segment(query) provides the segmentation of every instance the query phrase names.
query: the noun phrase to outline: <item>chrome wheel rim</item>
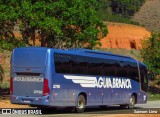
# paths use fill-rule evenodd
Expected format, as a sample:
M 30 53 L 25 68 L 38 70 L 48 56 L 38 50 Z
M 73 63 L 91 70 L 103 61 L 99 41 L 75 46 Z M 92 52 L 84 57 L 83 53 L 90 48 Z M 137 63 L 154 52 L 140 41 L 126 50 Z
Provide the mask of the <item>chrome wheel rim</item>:
M 84 109 L 84 104 L 82 100 L 78 100 L 78 108 L 82 109 L 83 107 Z
M 132 97 L 130 100 L 130 106 L 133 107 L 134 105 L 134 99 Z

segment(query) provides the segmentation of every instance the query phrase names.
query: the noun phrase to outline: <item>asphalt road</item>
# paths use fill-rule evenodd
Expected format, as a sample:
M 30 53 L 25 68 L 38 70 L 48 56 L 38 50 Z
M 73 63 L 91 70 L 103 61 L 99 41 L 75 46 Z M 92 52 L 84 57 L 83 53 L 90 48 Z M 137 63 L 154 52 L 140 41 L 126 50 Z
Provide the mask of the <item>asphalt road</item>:
M 63 116 L 68 117 L 96 117 L 100 116 L 100 117 L 102 116 L 103 117 L 107 115 L 114 114 L 135 114 L 137 112 L 140 114 L 145 113 L 147 114 L 151 112 L 153 114 L 157 112 L 159 115 L 160 113 L 160 100 L 158 101 L 148 101 L 148 103 L 146 104 L 139 104 L 135 105 L 135 108 L 133 109 L 122 109 L 118 106 L 114 105 L 116 106 L 110 106 L 106 108 L 100 109 L 102 108 L 97 107 L 89 108 L 87 108 L 85 112 L 80 114 L 79 113 L 75 113 L 71 111 L 68 109 L 58 109 L 54 111 L 52 110 L 42 110 L 42 115 L 24 115 L 22 116 L 33 117 L 37 117 L 35 116 L 40 117 L 65 117 Z M 15 117 L 19 116 L 19 117 L 23 115 L 16 115 L 18 114 L 14 115 L 6 114 L 4 115 L 0 114 L 0 117 L 2 116 L 7 117 L 11 117 L 11 116 Z M 33 110 L 35 109 L 30 109 Z

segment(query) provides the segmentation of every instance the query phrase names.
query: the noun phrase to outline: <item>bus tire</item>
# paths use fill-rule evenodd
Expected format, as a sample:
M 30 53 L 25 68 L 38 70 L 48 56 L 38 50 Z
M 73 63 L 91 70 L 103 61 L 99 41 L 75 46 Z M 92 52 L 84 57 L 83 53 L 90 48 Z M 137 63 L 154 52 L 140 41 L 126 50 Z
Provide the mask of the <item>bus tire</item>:
M 78 98 L 75 110 L 77 113 L 81 113 L 84 112 L 85 106 L 85 99 L 83 95 L 79 95 Z
M 124 109 L 128 108 L 129 105 L 127 104 L 123 104 L 125 105 L 120 105 L 120 108 Z
M 128 107 L 129 109 L 133 109 L 135 105 L 136 99 L 135 101 L 135 96 L 133 94 L 130 98 Z
M 105 105 L 100 105 L 99 108 L 104 109 L 105 109 L 109 106 Z

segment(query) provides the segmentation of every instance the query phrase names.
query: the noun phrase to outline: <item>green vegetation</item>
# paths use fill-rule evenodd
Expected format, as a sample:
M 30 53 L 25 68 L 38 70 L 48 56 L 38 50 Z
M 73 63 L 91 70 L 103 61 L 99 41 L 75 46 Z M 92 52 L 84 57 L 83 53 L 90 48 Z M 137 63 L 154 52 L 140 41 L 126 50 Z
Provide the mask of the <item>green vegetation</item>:
M 98 15 L 102 20 L 114 22 L 118 22 L 132 24 L 136 25 L 140 25 L 139 23 L 131 20 L 130 21 L 130 17 L 134 15 L 139 9 L 141 6 L 145 1 L 146 0 L 101 0 L 99 1 L 103 4 L 101 4 L 101 8 L 97 10 L 97 13 Z
M 140 7 L 144 2 L 146 0 L 111 0 L 110 3 L 111 1 L 111 5 L 110 5 L 112 9 L 113 12 L 115 13 L 122 14 L 122 15 L 127 17 L 132 16 L 138 11 Z
M 104 24 L 102 20 L 98 17 L 95 10 L 99 7 L 100 3 L 95 0 L 76 0 L 72 1 L 68 0 L 61 0 L 57 1 L 53 0 L 46 1 L 42 0 L 1 0 L 0 3 L 0 52 L 4 52 L 2 53 L 5 54 L 6 50 L 12 51 L 16 47 L 23 47 L 29 45 L 29 40 L 32 40 L 34 47 L 35 45 L 36 38 L 39 38 L 41 42 L 41 46 L 44 46 L 58 48 L 74 48 L 79 47 L 94 48 L 97 44 L 100 45 L 100 39 L 107 35 L 107 29 L 106 24 Z M 9 61 L 8 57 L 4 59 L 8 64 L 5 63 L 0 66 L 0 88 L 4 89 L 9 87 Z M 15 32 L 20 34 L 19 38 L 15 37 Z
M 142 48 L 140 50 L 141 58 L 142 58 L 144 63 L 148 66 L 149 70 L 153 71 L 156 75 L 160 75 L 160 33 L 153 33 L 152 32 L 151 37 L 148 38 L 143 40 L 142 43 Z
M 9 82 L 4 82 L 0 83 L 0 88 L 3 89 L 9 89 L 10 87 L 10 86 Z
M 14 33 L 14 28 L 16 27 L 22 36 L 22 41 L 28 44 L 30 38 L 33 42 L 33 45 L 35 45 L 36 36 L 37 38 L 38 36 L 41 42 L 41 46 L 53 47 L 58 48 L 70 48 L 81 47 L 94 48 L 97 44 L 100 45 L 100 39 L 107 35 L 107 27 L 100 18 L 96 15 L 96 10 L 99 6 L 99 2 L 96 0 L 76 0 L 72 1 L 68 0 L 61 0 L 57 1 L 53 0 L 46 1 L 42 0 L 10 0 L 8 1 L 4 0 L 0 0 L 0 12 L 1 10 L 0 19 L 0 34 L 4 39 L 8 39 L 15 38 Z M 6 46 L 3 48 L 8 49 Z
M 160 94 L 160 48 L 159 50 L 160 46 L 160 33 L 153 33 L 152 32 L 151 37 L 150 37 L 142 41 L 142 48 L 140 50 L 140 54 L 143 61 L 147 66 L 149 70 L 150 70 L 155 74 L 155 78 L 153 79 L 148 79 L 150 80 L 149 85 L 150 85 L 149 88 L 149 92 L 153 94 L 150 97 L 150 99 L 159 98 L 160 100 L 160 95 L 157 94 Z
M 155 94 L 149 93 L 148 96 L 148 101 L 160 100 L 160 94 Z
M 29 44 L 29 39 L 31 39 L 33 43 L 33 46 L 35 46 L 35 41 L 38 36 L 41 42 L 41 46 L 44 46 L 58 48 L 74 48 L 79 47 L 93 48 L 97 45 L 101 45 L 100 39 L 107 35 L 107 29 L 106 25 L 101 21 L 103 20 L 117 22 L 128 23 L 132 24 L 139 25 L 138 23 L 130 20 L 130 16 L 134 15 L 134 13 L 138 10 L 145 0 L 86 0 L 73 1 L 67 0 L 62 0 L 56 1 L 52 0 L 48 1 L 38 0 L 10 0 L 8 1 L 4 0 L 0 0 L 0 12 L 1 10 L 0 19 L 0 47 L 7 50 L 11 50 L 15 47 L 21 47 L 25 46 Z M 22 38 L 16 39 L 14 34 L 15 28 L 20 34 Z M 17 40 L 21 40 L 17 44 Z
M 112 22 L 124 23 L 136 25 L 140 25 L 138 22 L 131 20 L 128 18 L 118 14 L 110 14 L 106 15 L 105 14 L 102 18 L 101 16 L 102 19 L 107 21 Z
M 0 38 L 0 46 L 1 50 L 7 50 L 12 51 L 14 48 L 19 47 L 25 47 L 26 46 L 25 42 L 20 39 L 19 40 L 15 38 L 4 39 Z

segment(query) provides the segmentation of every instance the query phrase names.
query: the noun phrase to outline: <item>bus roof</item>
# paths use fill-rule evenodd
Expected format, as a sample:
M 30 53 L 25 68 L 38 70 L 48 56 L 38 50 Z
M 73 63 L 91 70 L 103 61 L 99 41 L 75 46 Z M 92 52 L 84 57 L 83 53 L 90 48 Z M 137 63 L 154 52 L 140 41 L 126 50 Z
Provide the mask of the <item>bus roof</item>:
M 133 61 L 131 62 L 135 61 L 133 62 L 137 61 L 133 58 L 126 56 L 115 54 L 113 54 L 109 52 L 103 52 L 95 50 L 85 49 L 70 49 L 66 50 L 54 49 L 55 52 L 59 52 L 65 54 L 69 54 L 78 55 L 91 57 L 100 58 L 108 58 L 109 57 L 111 59 L 117 59 L 121 61 L 126 61 L 124 60 L 129 61 Z
M 72 51 L 84 53 L 86 54 L 87 53 L 101 55 L 106 55 L 115 56 L 127 58 L 132 59 L 134 59 L 128 56 L 125 56 L 117 54 L 114 54 L 110 52 L 104 52 L 95 50 L 85 49 L 69 49 Z
M 115 54 L 110 53 L 112 52 L 103 52 L 95 50 L 85 49 L 81 48 L 83 49 L 80 48 L 76 49 L 57 49 L 53 48 L 41 47 L 24 47 L 20 48 L 14 48 L 17 49 L 24 49 L 22 50 L 26 49 L 30 49 L 45 50 L 49 50 L 55 52 L 66 54 L 73 54 L 78 55 L 91 57 L 102 58 L 110 57 L 112 59 L 116 59 L 116 58 L 123 61 L 127 60 L 128 61 L 135 61 L 133 62 L 137 61 L 133 58 L 126 56 Z M 144 63 L 139 62 L 142 64 Z

